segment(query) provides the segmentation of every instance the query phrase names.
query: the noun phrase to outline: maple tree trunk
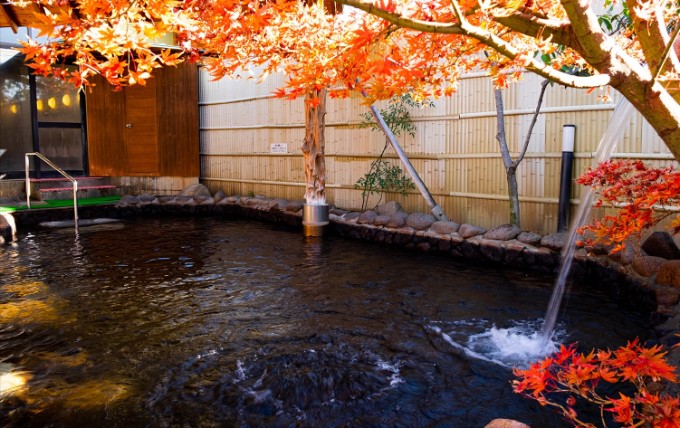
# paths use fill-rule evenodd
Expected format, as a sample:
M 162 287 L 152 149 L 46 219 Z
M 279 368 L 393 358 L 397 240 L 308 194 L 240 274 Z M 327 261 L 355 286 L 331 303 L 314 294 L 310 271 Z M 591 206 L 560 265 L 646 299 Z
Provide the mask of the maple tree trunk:
M 494 92 L 497 120 L 497 131 L 496 138 L 499 144 L 499 148 L 506 173 L 506 177 L 508 185 L 509 205 L 509 223 L 520 227 L 520 209 L 517 180 L 516 177 L 516 165 L 514 165 L 510 154 L 506 137 L 504 121 L 504 108 L 501 89 L 495 88 Z
M 506 170 L 506 176 L 508 185 L 509 201 L 510 212 L 509 219 L 510 224 L 517 225 L 515 226 L 520 227 L 520 208 L 518 192 L 518 187 L 516 175 L 516 168 L 512 167 Z
M 302 147 L 304 162 L 306 187 L 305 198 L 306 204 L 311 205 L 322 205 L 326 203 L 325 198 L 325 183 L 326 179 L 325 164 L 325 143 L 324 134 L 326 107 L 326 89 L 320 90 L 310 90 L 305 95 L 305 135 Z
M 672 153 L 676 160 L 680 161 L 680 104 L 674 101 L 672 97 L 668 92 L 660 90 L 659 83 L 643 82 L 637 81 L 632 77 L 618 85 L 611 85 L 616 89 L 623 94 L 642 115 L 656 131 L 661 138 Z

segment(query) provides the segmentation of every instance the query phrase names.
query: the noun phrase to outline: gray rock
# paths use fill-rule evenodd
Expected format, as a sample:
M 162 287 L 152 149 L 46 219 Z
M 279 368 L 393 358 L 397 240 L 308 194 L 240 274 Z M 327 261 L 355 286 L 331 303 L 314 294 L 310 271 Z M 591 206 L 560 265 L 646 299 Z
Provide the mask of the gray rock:
M 519 234 L 516 239 L 521 242 L 527 244 L 534 246 L 536 246 L 540 244 L 542 237 L 543 236 L 532 232 L 530 232 L 524 231 Z
M 501 244 L 505 250 L 504 262 L 508 264 L 516 265 L 518 261 L 521 261 L 522 254 L 524 253 L 526 249 L 528 244 L 523 243 L 515 239 L 509 241 L 505 241 Z
M 661 257 L 649 256 L 641 256 L 633 259 L 631 265 L 635 272 L 644 277 L 650 277 L 656 274 L 663 263 L 664 264 L 667 260 Z
M 407 217 L 406 224 L 414 229 L 419 230 L 424 230 L 429 228 L 436 220 L 434 216 L 430 214 L 422 213 L 412 213 Z
M 662 306 L 673 306 L 677 305 L 680 301 L 680 288 L 671 287 L 657 286 L 655 290 L 655 294 L 657 305 Z
M 262 199 L 255 197 L 246 197 L 240 199 L 240 204 L 243 205 L 251 207 L 256 207 L 262 205 L 265 201 Z
M 211 195 L 211 197 L 202 197 L 194 198 L 197 204 L 202 205 L 214 205 L 215 203 L 214 199 Z
M 350 212 L 346 214 L 343 217 L 344 220 L 349 221 L 357 219 L 360 215 L 360 213 L 356 212 Z
M 212 196 L 208 188 L 204 184 L 196 183 L 188 186 L 180 192 L 179 196 L 200 197 L 212 197 Z
M 391 216 L 387 215 L 377 215 L 373 223 L 377 226 L 384 226 L 388 224 L 391 218 Z
M 138 197 L 133 195 L 125 195 L 117 202 L 116 206 L 124 206 L 135 205 L 139 204 L 140 201 Z
M 623 266 L 630 265 L 636 256 L 634 246 L 628 243 L 623 249 L 614 253 L 608 253 L 608 257 L 612 260 L 618 263 Z
M 391 228 L 400 228 L 405 227 L 408 216 L 409 215 L 404 212 L 399 212 L 391 216 L 389 221 L 388 222 L 385 226 Z
M 680 260 L 670 260 L 662 264 L 659 269 L 656 278 L 656 283 L 658 284 L 670 286 L 675 287 L 680 287 Z
M 285 211 L 289 202 L 287 199 L 279 198 L 271 200 L 268 205 L 269 209 L 273 209 L 283 211 Z
M 471 225 L 466 223 L 461 225 L 458 231 L 458 233 L 463 239 L 467 239 L 476 236 L 484 234 L 487 230 L 483 228 L 478 226 Z
M 160 204 L 166 204 L 172 202 L 175 198 L 175 196 L 171 196 L 165 195 L 167 196 L 160 196 L 157 198 Z
M 149 203 L 153 201 L 158 198 L 154 195 L 150 194 L 142 194 L 138 196 L 139 201 L 143 203 Z
M 431 230 L 437 233 L 446 235 L 447 234 L 455 233 L 459 230 L 460 226 L 458 223 L 451 221 L 435 221 L 431 226 Z
M 568 240 L 568 232 L 559 232 L 555 233 L 549 234 L 543 237 L 540 242 L 540 245 L 555 251 L 561 251 L 566 244 Z
M 680 251 L 670 235 L 666 232 L 657 231 L 650 235 L 641 246 L 642 250 L 644 250 L 647 255 L 661 257 L 670 260 L 680 259 Z
M 168 204 L 184 206 L 189 206 L 196 205 L 196 201 L 193 197 L 189 196 L 179 195 L 181 196 L 177 196 Z
M 240 201 L 241 197 L 236 195 L 232 196 L 230 196 L 222 200 L 228 202 L 226 203 L 234 204 L 238 204 Z
M 334 207 L 333 207 L 329 210 L 329 214 L 332 214 L 341 217 L 348 213 L 349 211 L 341 209 Z
M 389 201 L 376 207 L 375 211 L 377 215 L 385 215 L 392 216 L 399 212 L 403 212 L 401 205 L 397 202 L 393 201 Z
M 504 259 L 505 251 L 501 244 L 495 240 L 485 240 L 480 242 L 479 250 L 482 255 L 488 259 L 495 262 L 500 262 Z
M 304 203 L 303 201 L 289 201 L 286 207 L 286 211 L 295 213 L 303 209 Z
M 213 195 L 213 200 L 214 198 L 215 203 L 218 203 L 227 197 L 225 193 L 220 189 Z
M 358 225 L 359 224 L 373 224 L 377 216 L 377 214 L 373 211 L 371 209 L 360 214 L 357 220 Z
M 517 237 L 522 231 L 515 225 L 509 224 L 505 224 L 493 229 L 489 231 L 484 234 L 484 238 L 493 240 L 508 241 Z

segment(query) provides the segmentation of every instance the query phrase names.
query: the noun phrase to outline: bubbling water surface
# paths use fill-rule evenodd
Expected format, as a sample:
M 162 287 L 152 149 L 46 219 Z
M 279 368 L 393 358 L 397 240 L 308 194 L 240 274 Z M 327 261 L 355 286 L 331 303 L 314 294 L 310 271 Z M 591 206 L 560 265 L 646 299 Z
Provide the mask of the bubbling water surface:
M 81 228 L 78 240 L 70 230 L 42 230 L 20 236 L 16 244 L 0 248 L 0 375 L 13 379 L 12 392 L 0 396 L 0 426 L 215 427 L 343 427 L 478 427 L 496 418 L 514 418 L 537 428 L 563 426 L 561 419 L 548 410 L 511 392 L 511 368 L 543 353 L 528 336 L 540 326 L 554 278 L 498 268 L 461 263 L 448 258 L 336 238 L 306 239 L 299 233 L 268 224 L 213 218 L 183 219 L 164 218 L 128 221 L 114 228 Z M 582 348 L 615 347 L 650 331 L 645 316 L 584 284 L 578 284 L 569 292 L 554 344 L 578 341 Z

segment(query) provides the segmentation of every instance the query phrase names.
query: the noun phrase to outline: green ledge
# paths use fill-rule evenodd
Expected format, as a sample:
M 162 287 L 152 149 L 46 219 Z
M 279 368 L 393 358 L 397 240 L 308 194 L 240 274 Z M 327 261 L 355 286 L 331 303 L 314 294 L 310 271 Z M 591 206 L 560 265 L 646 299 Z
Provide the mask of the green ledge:
M 46 209 L 72 207 L 73 205 L 73 199 L 66 199 L 62 200 L 50 200 L 39 202 L 32 202 L 31 207 L 33 209 Z M 89 198 L 78 198 L 78 206 L 100 205 L 116 203 L 121 199 L 121 196 L 116 195 L 114 196 L 109 196 Z M 20 205 L 16 204 L 8 205 L 0 205 L 0 212 L 10 212 L 28 210 L 28 209 L 25 203 Z

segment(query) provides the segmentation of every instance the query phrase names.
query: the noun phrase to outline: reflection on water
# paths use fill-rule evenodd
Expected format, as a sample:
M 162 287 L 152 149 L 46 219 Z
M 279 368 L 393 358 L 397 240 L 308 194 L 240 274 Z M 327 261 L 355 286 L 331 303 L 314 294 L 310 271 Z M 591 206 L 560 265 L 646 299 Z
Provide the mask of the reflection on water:
M 511 370 L 487 358 L 475 358 L 474 352 L 485 352 L 485 331 L 507 332 L 518 326 L 539 324 L 552 289 L 552 278 L 456 263 L 449 259 L 330 237 L 310 238 L 271 225 L 219 219 L 129 221 L 120 229 L 100 229 L 74 236 L 51 230 L 20 236 L 17 245 L 0 248 L 0 375 L 17 384 L 0 399 L 0 426 L 76 426 L 138 427 L 157 426 L 309 426 L 446 426 L 477 427 L 499 417 L 519 419 L 536 428 L 561 426 L 562 421 L 547 410 L 514 394 L 510 388 Z M 579 341 L 581 347 L 615 347 L 648 331 L 642 316 L 583 286 L 571 293 L 561 329 L 565 341 Z

